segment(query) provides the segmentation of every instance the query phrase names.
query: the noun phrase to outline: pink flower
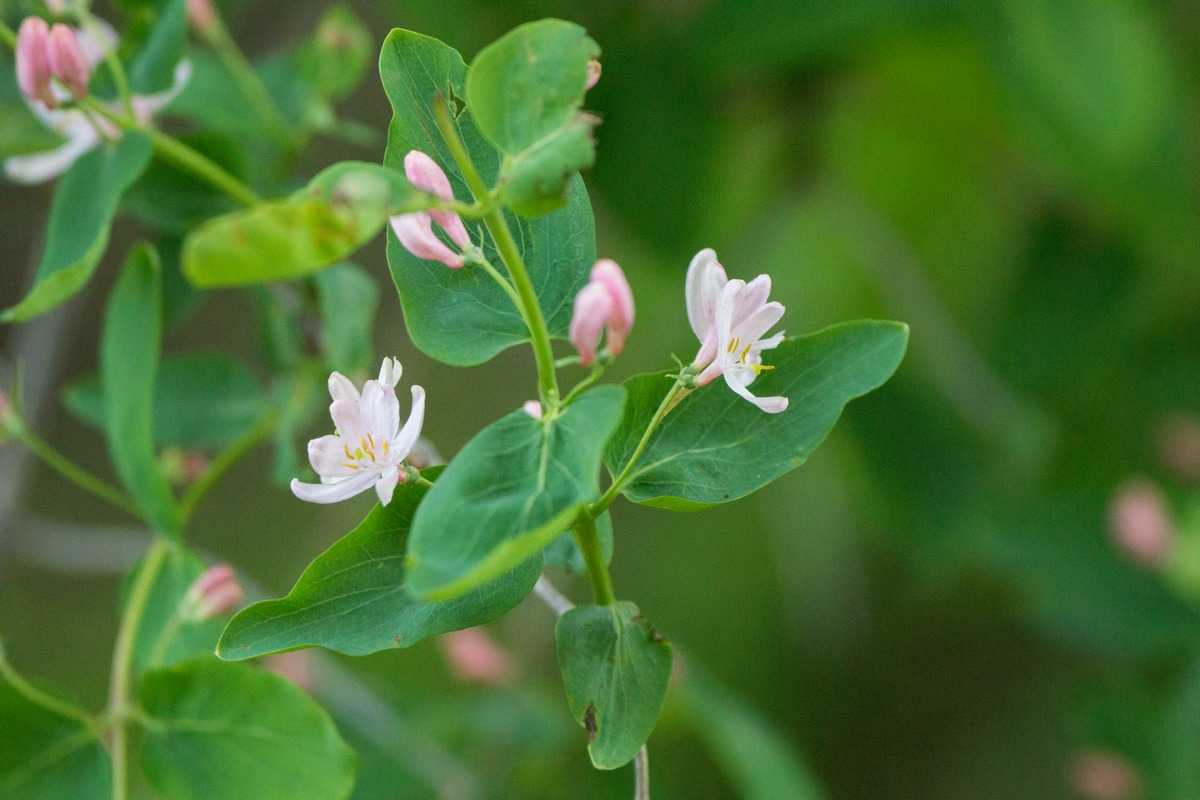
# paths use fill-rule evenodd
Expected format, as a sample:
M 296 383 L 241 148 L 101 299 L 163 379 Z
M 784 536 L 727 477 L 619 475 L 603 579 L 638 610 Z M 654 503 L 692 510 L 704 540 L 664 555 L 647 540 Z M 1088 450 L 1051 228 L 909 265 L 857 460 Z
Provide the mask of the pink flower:
M 86 97 L 91 74 L 91 66 L 72 28 L 62 24 L 55 24 L 49 30 L 49 61 L 52 72 L 72 93 L 76 99 Z
M 385 357 L 377 380 L 368 380 L 360 393 L 346 377 L 337 372 L 331 373 L 328 384 L 332 400 L 330 414 L 337 432 L 309 441 L 308 452 L 311 465 L 321 478 L 319 485 L 293 480 L 290 488 L 297 498 L 309 502 L 325 504 L 339 502 L 374 488 L 381 503 L 385 505 L 391 502 L 395 488 L 404 476 L 403 462 L 417 442 L 423 424 L 426 392 L 419 386 L 411 387 L 412 403 L 409 417 L 401 429 L 399 403 L 394 391 L 403 371 L 398 360 Z
M 416 257 L 427 260 L 436 260 L 451 268 L 460 268 L 465 263 L 461 253 L 456 253 L 437 236 L 433 229 L 433 222 L 437 223 L 462 252 L 471 246 L 470 237 L 459 215 L 448 210 L 431 210 L 397 215 L 390 219 L 393 230 L 401 244 Z M 447 202 L 454 199 L 451 185 L 444 171 L 425 153 L 413 149 L 405 157 L 405 172 L 410 184 Z
M 53 74 L 50 58 L 50 28 L 44 20 L 35 16 L 30 16 L 23 21 L 19 28 L 15 50 L 17 82 L 23 94 L 30 99 L 40 101 L 52 109 L 57 105 L 57 101 L 51 89 L 51 81 Z
M 607 349 L 612 356 L 621 354 L 626 339 L 634 323 L 635 311 L 633 294 L 622 270 L 616 262 L 608 259 L 600 259 L 593 267 L 590 281 L 576 296 L 574 311 L 569 330 L 569 338 L 580 354 L 580 361 L 585 367 L 594 361 L 601 334 L 607 329 Z
M 185 596 L 185 603 L 191 618 L 200 621 L 206 620 L 231 613 L 243 602 L 244 591 L 238 582 L 233 568 L 225 564 L 219 564 L 209 568 L 197 578 L 189 588 Z
M 1109 508 L 1110 532 L 1115 543 L 1133 560 L 1151 568 L 1161 568 L 1170 554 L 1175 538 L 1175 532 L 1166 501 L 1161 492 L 1154 484 L 1143 480 L 1131 480 L 1120 486 L 1114 494 Z
M 777 346 L 785 339 L 782 331 L 764 339 L 766 332 L 780 320 L 785 310 L 781 303 L 767 301 L 771 286 L 771 277 L 762 274 L 749 283 L 738 279 L 729 280 L 714 251 L 708 248 L 695 255 L 689 267 L 685 289 L 686 304 L 689 321 L 701 345 L 691 367 L 700 371 L 696 379 L 697 385 L 705 385 L 720 375 L 734 392 L 767 413 L 780 413 L 787 409 L 789 400 L 783 396 L 757 397 L 747 387 L 767 368 L 762 365 L 762 352 Z
M 456 677 L 462 681 L 494 685 L 504 685 L 512 676 L 515 670 L 509 653 L 492 639 L 482 628 L 469 628 L 444 635 L 438 639 L 449 666 Z

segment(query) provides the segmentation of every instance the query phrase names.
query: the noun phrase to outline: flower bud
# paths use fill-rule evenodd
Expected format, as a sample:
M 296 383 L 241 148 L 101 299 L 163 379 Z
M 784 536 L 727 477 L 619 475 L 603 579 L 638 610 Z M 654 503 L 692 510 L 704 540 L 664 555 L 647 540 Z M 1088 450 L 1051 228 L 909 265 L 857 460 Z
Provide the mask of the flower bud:
M 1117 488 L 1110 505 L 1109 514 L 1111 535 L 1116 543 L 1129 558 L 1150 568 L 1161 568 L 1172 550 L 1175 537 L 1174 528 L 1165 499 L 1157 487 L 1151 483 L 1141 480 L 1132 480 Z
M 587 76 L 585 86 L 585 91 L 593 88 L 600 81 L 602 70 L 602 66 L 600 61 L 596 59 L 590 59 L 587 64 Z
M 576 296 L 573 315 L 569 328 L 569 338 L 579 353 L 581 365 L 588 366 L 594 361 L 597 347 L 602 332 L 613 312 L 614 303 L 607 288 L 602 283 L 590 282 Z
M 613 305 L 608 324 L 607 348 L 612 355 L 619 355 L 623 348 L 624 343 L 634 323 L 635 309 L 632 290 L 620 266 L 612 259 L 602 259 L 597 261 L 591 272 L 591 281 L 603 285 L 607 290 Z
M 489 685 L 503 685 L 511 678 L 515 670 L 509 653 L 497 643 L 481 628 L 469 628 L 444 635 L 438 639 L 450 669 L 459 680 Z
M 398 215 L 391 218 L 391 226 L 401 245 L 419 259 L 438 261 L 453 269 L 461 268 L 465 263 L 462 256 L 454 252 L 437 237 L 432 228 L 432 218 L 429 213 L 419 212 Z
M 51 89 L 51 80 L 53 73 L 50 61 L 50 29 L 45 21 L 34 15 L 25 19 L 19 28 L 15 50 L 17 81 L 22 93 L 32 100 L 38 100 L 53 109 L 57 104 Z
M 543 417 L 543 410 L 540 402 L 536 400 L 529 400 L 522 404 L 522 409 L 527 415 L 536 420 L 540 421 Z
M 236 578 L 233 568 L 225 564 L 219 564 L 211 567 L 199 576 L 189 588 L 184 601 L 188 610 L 188 616 L 197 621 L 201 621 L 228 614 L 238 607 L 243 601 L 244 593 Z
M 74 30 L 64 24 L 55 24 L 49 30 L 49 62 L 53 75 L 65 85 L 77 100 L 87 96 L 91 72 L 91 68 Z
M 212 32 L 217 22 L 216 12 L 210 0 L 187 0 L 187 14 L 189 22 L 196 31 L 206 36 Z
M 443 200 L 450 201 L 454 199 L 453 191 L 448 178 L 444 172 L 434 160 L 421 151 L 412 150 L 405 157 L 404 161 L 406 177 L 413 186 L 436 196 Z M 468 233 L 460 217 L 452 211 L 438 210 L 430 210 L 429 214 L 446 232 L 459 247 L 465 249 L 471 245 Z

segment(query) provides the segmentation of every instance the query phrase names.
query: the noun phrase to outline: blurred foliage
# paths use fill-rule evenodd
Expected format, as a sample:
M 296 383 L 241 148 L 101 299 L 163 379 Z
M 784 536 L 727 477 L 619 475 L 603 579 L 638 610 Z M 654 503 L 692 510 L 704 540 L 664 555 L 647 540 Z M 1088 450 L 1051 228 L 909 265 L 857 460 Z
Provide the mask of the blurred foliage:
M 469 55 L 517 23 L 551 14 L 581 23 L 602 48 L 603 76 L 586 105 L 600 116 L 596 165 L 586 176 L 597 212 L 601 254 L 620 260 L 638 293 L 639 323 L 617 370 L 662 370 L 693 346 L 683 313 L 682 276 L 692 252 L 711 245 L 739 278 L 770 270 L 794 335 L 860 315 L 902 319 L 912 326 L 912 356 L 884 391 L 851 405 L 829 443 L 802 469 L 752 498 L 695 516 L 621 504 L 614 508 L 616 583 L 705 671 L 694 688 L 674 686 L 650 746 L 656 797 L 774 797 L 806 781 L 772 759 L 779 740 L 803 754 L 829 798 L 1069 797 L 1078 753 L 1115 752 L 1133 766 L 1145 797 L 1183 800 L 1199 793 L 1200 589 L 1132 562 L 1110 541 L 1107 511 L 1115 486 L 1134 473 L 1158 480 L 1176 510 L 1195 502 L 1196 477 L 1164 463 L 1157 435 L 1168 415 L 1200 415 L 1200 200 L 1197 167 L 1200 14 L 1192 2 L 1049 0 L 647 0 L 643 2 L 366 0 L 352 5 L 367 20 L 372 51 L 394 25 L 430 33 Z M 594 773 L 560 695 L 548 612 L 532 603 L 494 627 L 524 670 L 523 689 L 465 689 L 443 673 L 433 644 L 354 663 L 392 700 L 394 740 L 371 738 L 360 715 L 338 717 L 363 759 L 358 796 L 434 796 L 429 784 L 485 787 L 482 797 L 629 797 L 629 772 Z M 196 80 L 172 110 L 177 128 L 237 175 L 283 192 L 338 157 L 378 161 L 391 109 L 371 74 L 348 95 L 360 56 L 316 66 L 325 3 L 225 3 L 232 32 L 252 53 L 290 121 L 318 143 L 307 151 L 245 144 L 251 112 L 209 116 L 211 94 L 231 91 L 220 64 L 195 52 Z M 334 342 L 312 342 L 305 324 L 343 292 L 366 311 L 374 306 L 353 278 L 344 286 L 299 284 L 262 291 L 256 304 L 224 291 L 199 308 L 181 292 L 176 308 L 191 306 L 195 324 L 168 337 L 167 354 L 212 347 L 262 362 L 260 319 L 273 364 L 294 370 L 276 392 L 289 421 L 278 450 L 283 477 L 297 469 L 289 440 L 306 432 L 305 386 L 319 399 L 302 361 L 320 348 L 360 369 L 370 361 Z M 90 601 L 112 585 L 60 576 L 0 552 L 0 618 L 13 661 L 101 697 L 112 607 Z M 363 515 L 359 507 L 316 512 L 263 485 L 270 453 L 241 466 L 196 521 L 198 544 L 244 565 L 273 589 L 289 587 L 302 566 Z M 355 257 L 381 290 L 376 344 L 430 391 L 429 437 L 453 454 L 482 420 L 496 419 L 526 400 L 533 373 L 515 354 L 469 371 L 435 367 L 406 341 L 379 241 Z M 0 200 L 5 306 L 22 296 L 46 202 L 8 187 Z M 194 187 L 175 209 L 154 201 L 184 179 L 156 165 L 125 202 L 146 228 L 176 232 L 223 202 Z M 54 385 L 96 369 L 93 330 L 102 295 L 89 293 L 77 338 L 66 338 Z M 112 521 L 50 476 L 38 472 L 29 504 L 39 515 Z M 54 406 L 44 415 L 47 434 L 90 442 L 96 464 L 104 445 Z M 27 119 L 3 114 L 15 96 L 0 83 L 0 137 L 25 142 Z M 100 271 L 109 283 L 124 247 L 112 247 Z M 752 767 L 728 761 L 761 737 Z M 164 248 L 166 297 L 178 269 Z M 1200 526 L 1180 518 L 1178 536 L 1200 538 Z M 250 532 L 242 525 L 248 505 L 265 524 Z M 361 31 L 338 35 L 358 54 Z

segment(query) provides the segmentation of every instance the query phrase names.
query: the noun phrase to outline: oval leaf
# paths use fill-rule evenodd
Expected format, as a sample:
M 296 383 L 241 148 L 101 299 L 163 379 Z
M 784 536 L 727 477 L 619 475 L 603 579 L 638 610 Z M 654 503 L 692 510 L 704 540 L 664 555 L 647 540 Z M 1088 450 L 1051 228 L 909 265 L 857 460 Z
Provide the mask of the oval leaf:
M 401 175 L 377 165 L 345 161 L 328 168 L 314 178 L 306 188 L 286 199 L 258 204 L 253 207 L 209 220 L 188 236 L 183 249 L 183 273 L 196 285 L 207 288 L 270 282 L 297 278 L 331 265 L 347 257 L 379 233 L 392 209 L 425 206 Z
M 907 346 L 908 326 L 892 322 L 860 321 L 836 325 L 811 335 L 790 339 L 765 354 L 765 363 L 775 368 L 762 374 L 753 384 L 754 393 L 761 396 L 785 395 L 791 402 L 786 412 L 773 415 L 763 413 L 727 388 L 720 379 L 691 393 L 674 409 L 654 434 L 623 492 L 631 501 L 676 510 L 693 510 L 742 498 L 801 465 L 830 431 L 848 402 L 881 386 L 898 367 Z M 671 385 L 660 373 L 633 377 L 625 383 L 630 397 L 622 423 L 605 454 L 605 463 L 616 475 L 630 457 L 648 422 Z
M 100 349 L 100 375 L 105 399 L 105 427 L 110 455 L 119 475 L 148 523 L 162 533 L 178 535 L 178 516 L 174 498 L 157 462 L 154 444 L 154 389 L 159 357 L 162 326 L 161 271 L 156 251 L 148 245 L 140 245 L 131 252 L 108 300 Z
M 442 264 L 414 258 L 389 232 L 387 251 L 389 266 L 403 306 L 406 326 L 415 345 L 430 357 L 458 367 L 483 363 L 507 348 L 528 340 L 527 328 L 505 293 L 479 268 L 448 269 Z M 446 171 L 458 199 L 469 202 L 470 194 L 438 131 L 431 108 L 434 97 L 463 97 L 466 66 L 458 52 L 437 40 L 397 28 L 386 39 L 380 57 L 380 74 L 393 112 L 384 164 L 402 171 L 404 156 L 413 148 L 429 154 Z M 586 282 L 596 255 L 594 220 L 583 180 L 576 175 L 567 183 L 567 207 L 534 221 L 508 218 L 552 335 L 565 339 L 575 295 Z M 498 178 L 499 162 L 496 150 L 483 139 L 467 110 L 457 116 L 458 129 L 479 172 L 490 185 Z M 467 225 L 473 242 L 483 247 L 488 259 L 503 271 L 501 260 L 479 225 Z
M 80 158 L 56 185 L 47 226 L 46 246 L 35 273 L 34 286 L 20 303 L 4 311 L 0 318 L 7 322 L 23 321 L 52 309 L 73 295 L 86 284 L 106 249 L 110 228 L 122 194 L 129 188 L 150 162 L 152 148 L 148 139 L 140 134 L 126 134 L 118 142 L 101 145 Z
M 521 410 L 511 413 L 478 433 L 449 464 L 415 515 L 409 559 L 409 589 L 420 598 L 443 599 L 456 596 L 506 572 L 536 554 L 566 530 L 584 503 L 596 496 L 600 457 L 606 441 L 620 419 L 625 392 L 617 386 L 602 386 L 583 394 L 559 416 L 538 422 Z
M 640 614 L 636 604 L 620 602 L 610 606 L 579 606 L 560 617 L 555 632 L 558 659 L 571 714 L 588 733 L 588 749 L 593 765 L 599 769 L 617 769 L 632 760 L 653 731 L 665 698 L 672 662 L 671 647 Z
M 408 647 L 430 636 L 491 622 L 511 609 L 530 592 L 541 571 L 541 561 L 535 556 L 505 575 L 457 599 L 440 603 L 423 603 L 413 599 L 405 589 L 405 553 L 413 515 L 428 490 L 417 483 L 398 486 L 392 501 L 388 506 L 377 505 L 363 522 L 312 562 L 285 598 L 256 603 L 236 615 L 224 632 L 218 646 L 218 656 L 232 661 L 304 647 L 318 646 L 356 657 L 391 648 Z
M 245 665 L 227 663 L 209 659 L 146 674 L 137 690 L 141 706 L 152 721 L 145 728 L 142 762 L 145 773 L 156 790 L 167 800 L 207 800 L 211 798 L 311 798 L 315 800 L 338 800 L 349 796 L 354 783 L 355 757 L 324 710 L 298 688 L 274 674 Z

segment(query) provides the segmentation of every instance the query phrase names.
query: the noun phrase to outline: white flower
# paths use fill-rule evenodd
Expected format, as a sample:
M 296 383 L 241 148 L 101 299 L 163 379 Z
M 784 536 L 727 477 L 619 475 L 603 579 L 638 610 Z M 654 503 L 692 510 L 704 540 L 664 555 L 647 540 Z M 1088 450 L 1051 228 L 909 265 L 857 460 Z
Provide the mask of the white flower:
M 686 304 L 689 321 L 701 345 L 691 367 L 699 371 L 696 381 L 698 385 L 705 385 L 721 375 L 732 390 L 767 413 L 780 413 L 788 408 L 788 398 L 780 396 L 758 397 L 747 388 L 760 373 L 771 368 L 762 366 L 761 352 L 778 346 L 785 338 L 782 332 L 763 339 L 769 329 L 779 321 L 785 310 L 782 304 L 767 300 L 771 287 L 771 277 L 762 274 L 748 283 L 738 279 L 729 280 L 714 251 L 706 248 L 694 257 L 689 267 L 685 285 Z
M 308 453 L 311 465 L 321 478 L 321 484 L 311 484 L 293 480 L 290 489 L 301 500 L 317 503 L 336 503 L 374 487 L 381 503 L 390 504 L 395 487 L 403 475 L 403 462 L 417 443 L 424 417 L 425 393 L 422 387 L 413 385 L 411 413 L 401 429 L 399 419 L 399 404 L 394 390 L 403 372 L 398 359 L 384 358 L 378 380 L 367 380 L 360 394 L 346 377 L 335 371 L 329 377 L 329 389 L 332 399 L 330 414 L 336 427 L 335 434 L 320 437 L 309 442 Z
M 54 179 L 68 170 L 79 158 L 99 145 L 102 137 L 117 138 L 121 132 L 110 123 L 98 117 L 90 117 L 83 111 L 73 108 L 48 108 L 44 103 L 26 98 L 26 105 L 44 125 L 65 139 L 64 143 L 50 150 L 6 158 L 4 162 L 4 172 L 9 179 L 22 184 L 38 184 Z M 180 94 L 191 77 L 191 63 L 185 60 L 176 65 L 172 86 L 165 91 L 148 95 L 134 95 L 131 100 L 137 122 L 146 123 Z M 77 38 L 89 68 L 94 70 L 117 43 L 116 33 L 105 23 L 98 21 L 94 25 L 77 32 Z M 53 86 L 61 102 L 70 96 Z

